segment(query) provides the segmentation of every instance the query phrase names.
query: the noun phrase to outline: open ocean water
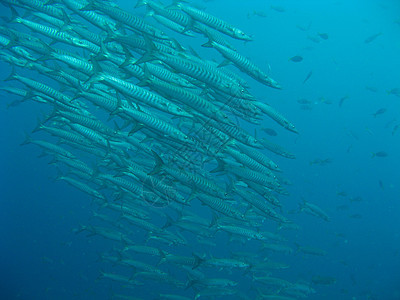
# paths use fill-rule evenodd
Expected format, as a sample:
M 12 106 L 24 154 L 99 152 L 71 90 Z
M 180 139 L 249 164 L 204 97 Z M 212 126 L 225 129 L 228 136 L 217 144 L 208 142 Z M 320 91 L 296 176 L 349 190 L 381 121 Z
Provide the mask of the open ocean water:
M 284 186 L 290 195 L 278 195 L 283 208 L 276 210 L 299 226 L 295 230 L 281 229 L 266 222 L 269 231 L 279 234 L 292 252 L 287 254 L 261 249 L 259 240 L 230 241 L 228 234 L 220 230 L 209 240 L 215 242 L 214 247 L 199 243 L 196 234 L 183 230 L 187 246 L 167 245 L 152 240 L 148 244 L 168 252 L 191 257 L 194 252 L 204 258 L 241 256 L 243 261 L 251 261 L 257 255 L 259 263 L 272 260 L 285 266 L 268 269 L 261 275 L 249 270 L 210 268 L 203 263 L 188 270 L 202 270 L 207 278 L 228 278 L 236 283 L 233 295 L 217 296 L 202 296 L 198 299 L 368 299 L 391 300 L 400 299 L 400 71 L 400 2 L 395 0 L 313 1 L 273 0 L 257 1 L 198 0 L 185 3 L 199 8 L 243 30 L 255 39 L 249 43 L 227 37 L 237 51 L 248 58 L 282 85 L 282 91 L 262 85 L 232 66 L 228 67 L 247 80 L 256 99 L 269 104 L 295 124 L 300 134 L 289 132 L 267 117 L 257 126 L 238 119 L 239 124 L 250 133 L 267 138 L 295 155 L 296 159 L 290 159 L 262 150 L 280 166 L 282 176 L 292 183 Z M 21 97 L 1 91 L 0 114 L 0 299 L 166 299 L 159 294 L 175 294 L 193 299 L 198 292 L 207 288 L 207 284 L 184 288 L 190 277 L 178 264 L 161 263 L 152 256 L 140 255 L 134 259 L 159 267 L 185 284 L 179 287 L 164 282 L 134 276 L 140 269 L 108 261 L 105 257 L 125 244 L 85 231 L 76 234 L 76 228 L 91 225 L 112 228 L 111 224 L 100 220 L 92 214 L 96 212 L 115 218 L 115 230 L 128 228 L 129 238 L 140 244 L 146 244 L 146 230 L 122 222 L 117 212 L 101 210 L 92 197 L 56 178 L 66 167 L 52 160 L 52 155 L 41 156 L 41 148 L 31 144 L 20 146 L 27 134 L 36 139 L 57 141 L 44 132 L 30 133 L 51 110 L 51 106 L 28 100 L 15 106 L 6 106 Z M 146 20 L 178 40 L 184 48 L 191 46 L 204 58 L 221 62 L 224 58 L 214 49 L 199 47 L 208 40 L 198 33 L 195 37 L 185 37 L 158 24 L 150 15 Z M 309 291 L 295 295 L 286 294 L 287 285 L 259 283 L 255 277 L 270 276 L 309 287 Z M 36 79 L 60 90 L 61 85 L 33 71 L 17 67 L 17 74 Z M 301 210 L 303 201 L 317 206 L 329 216 L 329 221 Z M 135 1 L 114 1 L 124 10 L 144 17 L 145 7 L 135 8 Z M 160 229 L 165 222 L 166 207 L 153 208 L 152 219 Z M 211 222 L 211 211 L 194 200 L 190 209 Z M 100 277 L 101 272 L 124 274 L 129 281 L 124 283 Z M 3 19 L 0 25 L 32 34 L 30 29 Z M 0 60 L 1 81 L 13 71 L 10 64 Z M 102 110 L 90 105 L 90 111 L 106 123 L 108 115 Z M 1 0 L 0 16 L 10 18 L 11 10 Z M 100 189 L 111 203 L 118 203 L 110 189 Z M 1 87 L 12 86 L 27 89 L 15 80 L 2 82 Z M 87 56 L 89 51 L 77 48 L 73 52 Z M 71 49 L 59 42 L 49 46 Z M 49 38 L 33 33 L 49 45 Z M 90 157 L 86 162 L 92 167 L 97 163 Z M 54 60 L 45 57 L 44 61 L 51 67 Z M 17 8 L 23 18 L 25 9 Z M 168 230 L 181 232 L 172 225 Z M 52 1 L 55 7 L 64 1 Z M 81 20 L 66 9 L 71 17 Z M 99 34 L 99 28 L 89 27 Z M 139 280 L 143 285 L 132 283 Z

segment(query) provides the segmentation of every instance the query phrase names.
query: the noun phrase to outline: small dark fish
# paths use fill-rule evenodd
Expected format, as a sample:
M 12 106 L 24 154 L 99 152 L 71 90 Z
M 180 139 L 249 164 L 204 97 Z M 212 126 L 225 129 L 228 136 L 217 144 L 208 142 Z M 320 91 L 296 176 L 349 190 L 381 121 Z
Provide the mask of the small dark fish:
M 270 8 L 278 12 L 282 13 L 286 11 L 286 9 L 284 7 L 271 5 Z
M 371 92 L 375 92 L 374 93 L 378 92 L 378 89 L 376 87 L 370 86 L 366 86 L 365 89 Z
M 347 193 L 343 191 L 339 192 L 337 192 L 338 197 L 339 196 L 346 197 L 347 195 Z
M 332 104 L 332 101 L 328 99 L 326 99 L 326 98 L 322 96 L 323 97 L 321 97 L 318 99 L 320 103 L 328 104 Z
M 266 133 L 271 136 L 277 136 L 277 132 L 273 129 L 269 128 L 262 128 L 262 130 Z
M 386 108 L 380 108 L 382 109 L 378 109 L 373 115 L 375 117 L 378 115 L 384 114 L 387 110 Z
M 312 278 L 312 282 L 317 285 L 331 285 L 336 283 L 336 278 L 332 277 L 324 276 L 315 276 Z
M 375 153 L 373 151 L 372 156 L 372 158 L 376 156 L 377 157 L 383 157 L 381 158 L 386 157 L 389 155 L 384 151 L 380 151 Z
M 351 202 L 362 202 L 363 201 L 362 197 L 358 196 L 359 197 L 350 197 L 349 200 Z
M 253 11 L 253 15 L 263 18 L 267 17 L 267 14 L 263 11 Z
M 312 106 L 308 105 L 304 104 L 306 105 L 301 105 L 300 108 L 302 110 L 306 110 L 310 111 L 314 108 Z
M 344 101 L 350 97 L 347 96 L 345 96 L 341 98 L 339 102 L 339 107 L 342 107 Z
M 355 274 L 351 273 L 350 276 L 350 280 L 351 278 L 352 284 L 353 286 L 357 284 L 356 277 L 355 279 Z
M 247 14 L 247 18 L 249 19 L 253 16 L 257 16 L 262 18 L 266 18 L 267 16 L 267 14 L 266 13 L 262 11 L 258 11 L 254 10 L 253 13 L 249 13 Z
M 310 34 L 307 38 L 313 42 L 315 43 L 319 43 L 320 41 L 320 39 L 316 36 L 310 36 Z
M 309 79 L 312 75 L 313 72 L 311 70 L 307 75 L 303 82 L 304 85 Z
M 390 95 L 394 95 L 398 97 L 400 97 L 400 88 L 394 88 L 392 89 L 387 91 L 388 94 Z
M 349 145 L 346 151 L 346 153 L 350 153 L 352 149 L 353 145 L 351 145 L 353 144 Z
M 384 189 L 384 185 L 382 181 L 383 180 L 379 180 L 379 186 L 383 191 Z
M 289 60 L 293 62 L 301 62 L 303 59 L 303 57 L 297 55 L 292 57 L 289 59 Z
M 349 208 L 349 206 L 345 204 L 344 205 L 340 205 L 336 207 L 336 210 L 341 211 L 348 210 Z
M 396 124 L 398 125 L 395 125 L 392 131 L 392 135 L 394 135 L 400 127 L 400 124 Z
M 296 25 L 297 28 L 302 31 L 308 31 L 310 29 L 312 22 L 310 22 L 307 26 L 303 25 Z
M 398 120 L 395 118 L 389 121 L 385 124 L 384 128 L 387 129 L 391 127 L 393 127 L 391 126 L 395 124 L 394 123 Z
M 313 103 L 309 100 L 303 98 L 296 101 L 300 104 L 309 104 Z
M 349 216 L 350 218 L 357 219 L 362 219 L 362 215 L 360 214 L 353 214 Z
M 369 37 L 365 39 L 364 43 L 370 43 L 375 40 L 375 39 L 381 35 L 382 35 L 382 32 L 378 32 L 380 33 L 377 33 L 373 35 L 372 35 Z
M 332 159 L 328 158 L 324 159 L 315 159 L 308 164 L 312 165 L 316 164 L 322 166 L 323 166 L 328 164 L 332 162 Z
M 354 132 L 352 131 L 350 131 L 348 132 L 350 136 L 357 140 L 359 140 L 359 136 Z
M 326 40 L 329 38 L 328 34 L 326 33 L 318 33 L 318 36 L 323 39 Z

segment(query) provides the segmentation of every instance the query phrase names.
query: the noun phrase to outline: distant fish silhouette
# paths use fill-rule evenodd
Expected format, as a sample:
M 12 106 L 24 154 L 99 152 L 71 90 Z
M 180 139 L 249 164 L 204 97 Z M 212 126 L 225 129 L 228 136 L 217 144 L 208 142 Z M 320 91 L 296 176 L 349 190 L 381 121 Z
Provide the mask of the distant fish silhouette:
M 266 133 L 271 136 L 277 136 L 277 132 L 273 129 L 269 128 L 262 128 L 262 130 Z
M 303 82 L 304 85 L 309 79 L 312 75 L 313 72 L 311 70 L 307 75 Z
M 372 158 L 375 157 L 383 157 L 381 158 L 386 157 L 389 155 L 384 151 L 380 151 L 375 153 L 374 151 L 372 154 Z
M 383 114 L 387 111 L 386 108 L 380 108 L 382 109 L 378 109 L 373 115 L 375 117 L 379 115 Z
M 301 62 L 303 59 L 303 57 L 297 55 L 292 57 L 289 59 L 289 60 L 293 62 Z
M 382 35 L 382 32 L 378 32 L 380 33 L 377 33 L 373 35 L 372 35 L 365 39 L 364 43 L 368 44 L 369 43 L 370 43 L 375 40 L 375 39 L 381 35 Z
M 342 106 L 345 100 L 349 98 L 348 96 L 345 96 L 341 98 L 339 102 L 339 107 L 343 107 Z
M 270 8 L 278 12 L 282 13 L 286 11 L 286 9 L 284 7 L 271 5 Z
M 326 40 L 330 37 L 329 36 L 327 33 L 318 33 L 318 36 L 323 39 Z

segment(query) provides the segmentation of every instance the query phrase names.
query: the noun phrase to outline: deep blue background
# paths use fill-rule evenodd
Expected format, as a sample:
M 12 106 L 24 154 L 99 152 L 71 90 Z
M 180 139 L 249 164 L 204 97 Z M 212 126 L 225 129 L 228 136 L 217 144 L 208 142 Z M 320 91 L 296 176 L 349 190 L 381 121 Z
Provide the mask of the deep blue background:
M 400 130 L 392 136 L 393 127 L 400 123 L 400 98 L 386 92 L 393 88 L 400 88 L 400 4 L 396 1 L 276 1 L 237 1 L 216 0 L 198 3 L 207 7 L 207 11 L 218 16 L 255 36 L 254 42 L 248 43 L 233 41 L 237 49 L 263 68 L 271 67 L 271 76 L 280 82 L 285 89 L 278 91 L 262 86 L 250 79 L 253 95 L 277 108 L 299 128 L 300 136 L 289 133 L 268 120 L 262 126 L 274 128 L 279 136 L 271 138 L 297 155 L 296 161 L 270 155 L 279 163 L 286 177 L 294 183 L 289 188 L 290 196 L 281 198 L 286 211 L 296 210 L 302 197 L 324 209 L 332 219 L 329 223 L 307 214 L 288 215 L 302 227 L 296 234 L 290 233 L 297 242 L 327 250 L 329 255 L 322 257 L 312 257 L 299 254 L 282 258 L 292 266 L 282 277 L 295 281 L 301 278 L 308 280 L 315 275 L 337 277 L 337 283 L 328 287 L 316 286 L 317 294 L 311 295 L 311 299 L 400 299 L 400 171 Z M 76 235 L 70 229 L 89 223 L 92 208 L 89 197 L 62 182 L 55 182 L 56 169 L 48 164 L 49 158 L 36 158 L 41 153 L 37 147 L 30 145 L 20 147 L 25 131 L 30 132 L 36 124 L 36 118 L 44 108 L 38 104 L 27 102 L 15 108 L 6 109 L 6 104 L 18 98 L 2 93 L 0 107 L 0 291 L 2 299 L 107 299 L 114 291 L 110 282 L 95 280 L 104 264 L 97 261 L 98 255 L 111 244 L 99 237 L 86 238 L 84 234 Z M 204 57 L 222 60 L 217 52 L 207 49 L 198 49 Z M 310 160 L 331 158 L 333 162 L 324 166 L 310 165 Z M 308 36 L 315 37 L 319 33 L 327 33 L 330 37 L 315 44 Z M 302 110 L 298 99 L 306 99 L 312 102 L 312 110 Z M 206 40 L 200 37 L 196 40 L 180 39 L 197 47 Z M 2 79 L 8 75 L 11 67 L 1 62 Z M 132 1 L 119 1 L 120 6 L 133 11 Z M 379 32 L 383 34 L 367 45 L 364 39 Z M 371 158 L 371 152 L 386 151 L 389 156 Z M 301 55 L 305 59 L 298 64 L 288 60 L 295 55 Z M 380 108 L 386 108 L 387 112 L 375 118 L 371 115 Z M 266 12 L 266 18 L 250 15 L 254 10 Z M 0 5 L 1 16 L 9 15 L 9 10 Z M 309 31 L 300 31 L 295 25 L 306 26 L 310 24 Z M 277 12 L 270 5 L 282 6 L 286 12 Z M 310 70 L 313 74 L 306 84 L 301 84 Z M 362 202 L 351 202 L 350 197 L 362 197 Z M 348 97 L 339 108 L 340 98 Z M 369 91 L 366 87 L 373 87 L 377 92 Z M 150 292 L 142 297 L 151 299 Z M 338 192 L 345 192 L 347 196 L 339 196 Z M 352 218 L 356 213 L 362 218 Z

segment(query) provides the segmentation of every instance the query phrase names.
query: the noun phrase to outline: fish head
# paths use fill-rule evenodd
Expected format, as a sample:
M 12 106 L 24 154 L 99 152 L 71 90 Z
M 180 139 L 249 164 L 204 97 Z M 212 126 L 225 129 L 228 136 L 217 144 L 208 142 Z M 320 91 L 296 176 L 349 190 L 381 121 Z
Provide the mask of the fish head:
M 163 31 L 159 30 L 152 29 L 154 30 L 150 30 L 152 31 L 152 35 L 154 35 L 154 37 L 158 38 L 158 39 L 170 41 L 170 39 Z
M 80 39 L 76 37 L 72 37 L 69 39 L 72 44 L 79 47 L 86 48 L 86 49 L 90 47 Z
M 245 268 L 249 267 L 249 264 L 244 262 L 238 262 L 236 263 L 237 267 L 244 268 Z
M 278 82 L 271 78 L 268 78 L 268 85 L 273 88 L 278 89 L 282 89 L 282 87 Z
M 248 92 L 246 88 L 245 88 L 237 82 L 234 81 L 227 84 L 227 88 L 229 88 L 230 92 L 231 95 L 235 95 L 235 97 L 239 98 L 251 100 L 255 98 Z
M 185 117 L 191 118 L 192 116 L 191 114 L 187 112 L 183 109 L 181 107 L 175 106 L 168 106 L 168 112 L 174 115 Z
M 251 136 L 247 136 L 247 145 L 257 148 L 262 149 L 263 147 L 263 145 L 255 138 Z
M 256 73 L 258 78 L 265 84 L 273 88 L 278 89 L 282 89 L 281 85 L 275 80 L 271 78 L 266 74 L 260 70 L 257 70 Z
M 253 38 L 242 31 L 242 30 L 236 28 L 234 29 L 233 30 L 233 35 L 238 39 L 248 41 L 252 41 L 253 39 Z

